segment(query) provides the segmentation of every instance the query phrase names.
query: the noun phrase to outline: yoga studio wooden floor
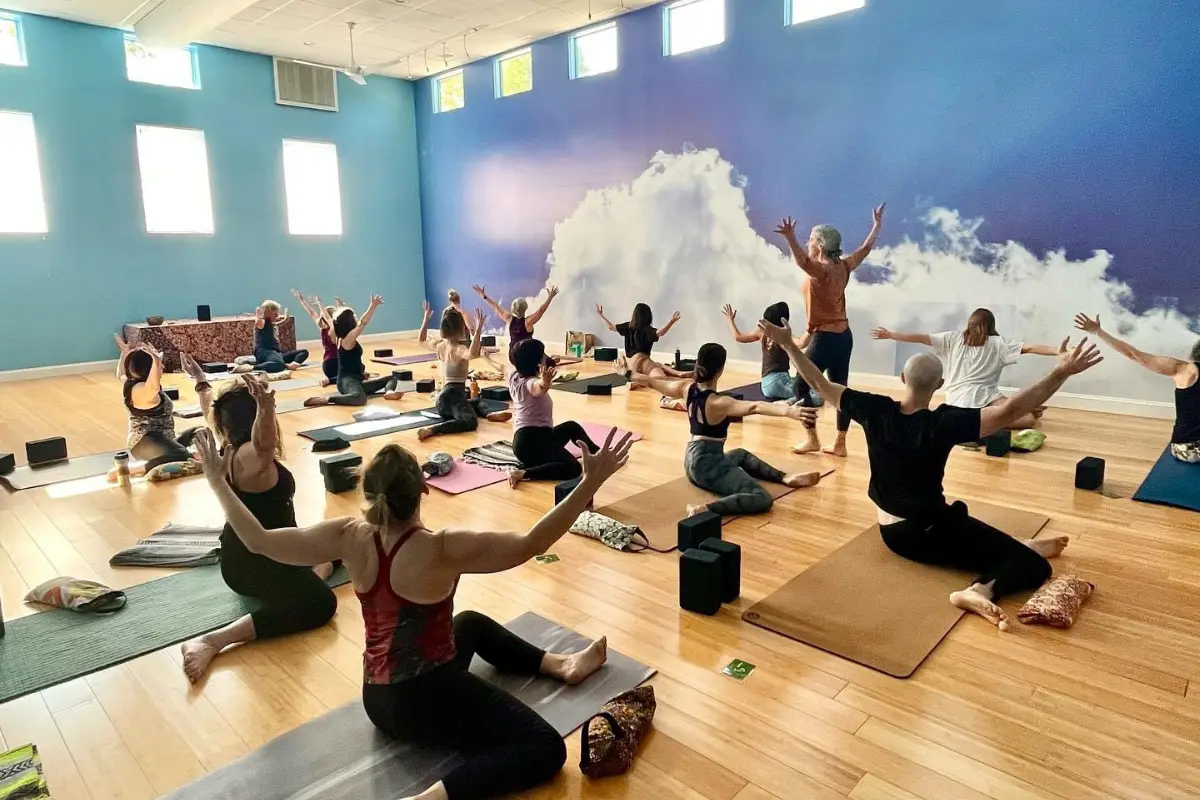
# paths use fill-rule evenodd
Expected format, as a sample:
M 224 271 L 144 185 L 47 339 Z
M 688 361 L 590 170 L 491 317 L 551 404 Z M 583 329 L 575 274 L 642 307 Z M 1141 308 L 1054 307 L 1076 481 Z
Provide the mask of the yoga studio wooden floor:
M 1046 416 L 1047 447 L 1039 453 L 996 460 L 965 450 L 952 455 L 945 486 L 955 495 L 1047 513 L 1050 532 L 1070 534 L 1072 542 L 1057 569 L 1083 574 L 1099 587 L 1074 629 L 1065 632 L 1015 625 L 1007 635 L 975 618 L 964 619 L 910 680 L 896 680 L 741 622 L 740 612 L 874 521 L 866 492 L 868 468 L 861 430 L 852 430 L 849 460 L 787 454 L 796 431 L 785 421 L 754 419 L 734 428 L 732 444 L 746 446 L 782 468 L 837 468 L 819 488 L 790 494 L 769 515 L 732 522 L 725 536 L 743 546 L 743 597 L 711 619 L 679 611 L 675 556 L 622 554 L 569 535 L 554 548 L 561 561 L 463 581 L 457 603 L 506 620 L 530 609 L 592 636 L 607 634 L 612 646 L 658 669 L 655 730 L 628 777 L 595 782 L 581 780 L 574 736 L 567 770 L 533 798 L 688 798 L 712 800 L 1058 798 L 1196 798 L 1200 785 L 1200 516 L 1128 500 L 1162 448 L 1170 430 L 1166 422 L 1052 409 Z M 311 634 L 246 647 L 218 658 L 206 683 L 189 687 L 174 648 L 0 706 L 0 739 L 10 747 L 32 741 L 41 748 L 55 800 L 152 798 L 203 774 L 359 694 L 362 622 L 353 592 L 343 586 L 335 623 Z M 32 613 L 20 600 L 28 587 L 59 574 L 98 579 L 120 588 L 161 576 L 161 571 L 109 569 L 108 556 L 166 522 L 219 523 L 221 518 L 202 478 L 161 485 L 136 484 L 129 493 L 94 481 L 0 496 L 0 588 L 7 617 Z M 126 425 L 117 382 L 107 373 L 0 385 L 0 450 L 21 452 L 25 440 L 63 434 L 76 454 L 121 447 Z M 679 476 L 687 427 L 684 415 L 658 409 L 655 393 L 620 389 L 610 398 L 555 392 L 556 417 L 618 424 L 646 435 L 600 499 L 606 502 Z M 525 527 L 553 503 L 551 485 L 499 485 L 454 498 L 434 493 L 425 505 L 428 525 Z M 348 419 L 347 410 L 321 409 L 281 416 L 289 464 L 298 478 L 297 510 L 302 522 L 355 511 L 359 499 L 325 494 L 313 455 L 294 431 Z M 476 433 L 419 445 L 414 432 L 359 441 L 353 448 L 367 457 L 393 439 L 419 452 L 461 449 L 508 435 L 508 427 L 484 423 Z M 1072 489 L 1074 463 L 1086 454 L 1106 458 L 1109 497 Z M 723 676 L 719 670 L 735 657 L 758 665 L 745 683 Z M 729 376 L 729 386 L 756 378 L 748 372 Z M 825 414 L 820 426 L 832 438 L 833 416 Z M 414 352 L 413 342 L 396 341 L 397 352 Z

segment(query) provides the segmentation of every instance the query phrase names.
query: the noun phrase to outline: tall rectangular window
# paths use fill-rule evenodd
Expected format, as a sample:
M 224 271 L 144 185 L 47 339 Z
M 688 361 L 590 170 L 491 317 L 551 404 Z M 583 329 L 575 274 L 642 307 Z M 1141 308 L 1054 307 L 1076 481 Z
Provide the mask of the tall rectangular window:
M 434 78 L 434 91 L 435 113 L 457 110 L 465 107 L 465 92 L 463 72 L 459 69 Z
M 723 43 L 725 39 L 725 0 L 678 0 L 664 7 L 664 53 L 668 56 L 677 55 Z
M 0 233 L 44 233 L 48 231 L 43 190 L 40 173 L 36 133 L 32 114 L 22 112 L 0 111 Z
M 214 228 L 205 136 L 202 130 L 139 125 L 136 129 L 139 167 L 147 232 L 163 234 L 213 234 Z
M 336 236 L 343 234 L 338 163 L 336 145 L 329 143 L 283 139 L 283 158 L 289 234 L 296 235 Z
M 200 82 L 195 49 L 191 46 L 180 48 L 152 48 L 144 46 L 131 36 L 125 36 L 125 47 L 127 75 L 128 80 L 179 88 L 200 89 Z
M 790 25 L 799 24 L 865 7 L 865 0 L 788 0 L 786 24 Z
M 618 65 L 618 35 L 616 23 L 610 22 L 572 34 L 569 38 L 570 72 L 570 79 L 583 78 L 616 70 Z
M 0 12 L 0 65 L 15 66 L 27 66 L 24 50 L 20 18 Z
M 505 97 L 530 91 L 533 87 L 532 62 L 532 53 L 529 47 L 525 49 L 497 57 L 495 61 L 495 84 L 497 97 Z

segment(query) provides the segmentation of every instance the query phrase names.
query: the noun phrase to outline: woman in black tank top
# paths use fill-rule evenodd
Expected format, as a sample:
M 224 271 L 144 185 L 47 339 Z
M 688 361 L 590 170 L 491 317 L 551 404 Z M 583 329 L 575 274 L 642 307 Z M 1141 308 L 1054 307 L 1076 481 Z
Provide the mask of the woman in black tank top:
M 534 326 L 540 321 L 559 291 L 557 286 L 549 286 L 545 299 L 532 313 L 528 313 L 528 300 L 520 296 L 512 300 L 510 310 L 506 310 L 496 301 L 487 296 L 485 286 L 474 284 L 473 289 L 492 309 L 507 326 L 509 333 L 509 350 L 510 362 L 514 347 L 522 341 L 533 339 Z
M 734 340 L 740 343 L 759 342 L 761 349 L 761 390 L 765 398 L 772 400 L 794 400 L 799 378 L 790 372 L 791 366 L 787 353 L 756 328 L 750 333 L 742 333 L 736 323 L 736 310 L 729 304 L 724 304 L 723 313 L 731 330 Z M 781 325 L 790 318 L 790 308 L 786 302 L 781 301 L 768 306 L 764 312 L 763 317 L 774 324 Z M 825 402 L 815 390 L 809 390 L 810 405 L 820 408 Z M 803 349 L 808 347 L 811 335 L 807 333 L 796 340 L 797 346 Z
M 759 481 L 779 483 L 795 488 L 815 485 L 820 479 L 820 472 L 785 474 L 744 449 L 724 450 L 729 424 L 736 419 L 752 415 L 787 417 L 798 421 L 815 420 L 816 410 L 802 406 L 737 400 L 719 393 L 717 383 L 723 372 L 727 356 L 724 348 L 715 342 L 701 346 L 697 357 L 694 381 L 664 379 L 635 374 L 630 379 L 636 383 L 653 387 L 668 397 L 685 398 L 692 440 L 688 443 L 684 458 L 685 474 L 694 485 L 718 495 L 720 499 L 706 504 L 687 505 L 686 514 L 691 516 L 707 511 L 722 515 L 763 514 L 773 506 L 773 498 Z
M 596 312 L 607 328 L 621 336 L 624 341 L 624 369 L 650 377 L 691 378 L 693 373 L 677 370 L 663 365 L 653 360 L 652 355 L 653 346 L 682 318 L 678 311 L 674 312 L 666 324 L 660 328 L 655 328 L 653 324 L 653 315 L 651 307 L 644 303 L 637 303 L 634 308 L 629 322 L 614 324 L 604 314 L 603 308 L 599 303 L 595 307 Z
M 250 551 L 227 524 L 221 535 L 221 574 L 228 587 L 238 594 L 258 600 L 261 608 L 227 626 L 183 644 L 184 670 L 192 682 L 200 679 L 214 656 L 231 645 L 304 631 L 326 625 L 336 612 L 337 599 L 325 580 L 335 569 L 329 564 L 314 568 L 284 564 Z M 225 389 L 213 403 L 211 423 L 227 447 L 238 451 L 251 448 L 262 462 L 277 471 L 275 484 L 261 491 L 247 491 L 237 485 L 236 477 L 230 481 L 237 496 L 267 530 L 297 526 L 293 501 L 296 487 L 292 474 L 279 460 L 279 434 L 274 408 L 274 395 L 267 386 L 248 374 L 242 381 Z
M 363 349 L 358 339 L 383 300 L 380 295 L 372 295 L 368 309 L 359 321 L 352 308 L 346 307 L 338 309 L 333 320 L 333 333 L 337 346 L 338 373 L 336 383 L 338 392 L 332 395 L 312 397 L 305 400 L 305 406 L 319 406 L 329 404 L 349 406 L 365 406 L 369 396 L 384 392 L 384 399 L 397 400 L 403 398 L 403 393 L 395 390 L 396 382 L 388 375 L 366 379 L 363 361 Z

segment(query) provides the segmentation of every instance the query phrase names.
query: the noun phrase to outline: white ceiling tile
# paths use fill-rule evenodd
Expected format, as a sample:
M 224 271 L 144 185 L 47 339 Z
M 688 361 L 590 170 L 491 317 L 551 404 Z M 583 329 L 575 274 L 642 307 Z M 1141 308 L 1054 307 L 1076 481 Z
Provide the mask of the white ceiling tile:
M 289 13 L 280 11 L 272 14 L 262 19 L 259 24 L 260 26 L 273 29 L 297 32 L 309 27 L 313 24 L 313 20 L 293 15 Z

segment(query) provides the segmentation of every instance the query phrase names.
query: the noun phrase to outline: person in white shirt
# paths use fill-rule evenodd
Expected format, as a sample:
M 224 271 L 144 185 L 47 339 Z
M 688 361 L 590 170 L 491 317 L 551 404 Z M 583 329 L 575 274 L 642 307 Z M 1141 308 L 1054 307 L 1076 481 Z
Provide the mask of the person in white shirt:
M 930 346 L 945 365 L 946 403 L 957 407 L 975 409 L 997 405 L 1005 399 L 999 388 L 1000 377 L 1003 369 L 1016 363 L 1021 354 L 1056 356 L 1059 349 L 1047 345 L 1031 344 L 1005 339 L 997 333 L 994 314 L 986 308 L 978 308 L 971 314 L 964 330 L 931 334 L 894 332 L 881 327 L 869 332 L 874 339 L 902 341 Z M 1018 430 L 1036 427 L 1045 409 L 1040 407 L 1008 424 L 1009 428 Z

